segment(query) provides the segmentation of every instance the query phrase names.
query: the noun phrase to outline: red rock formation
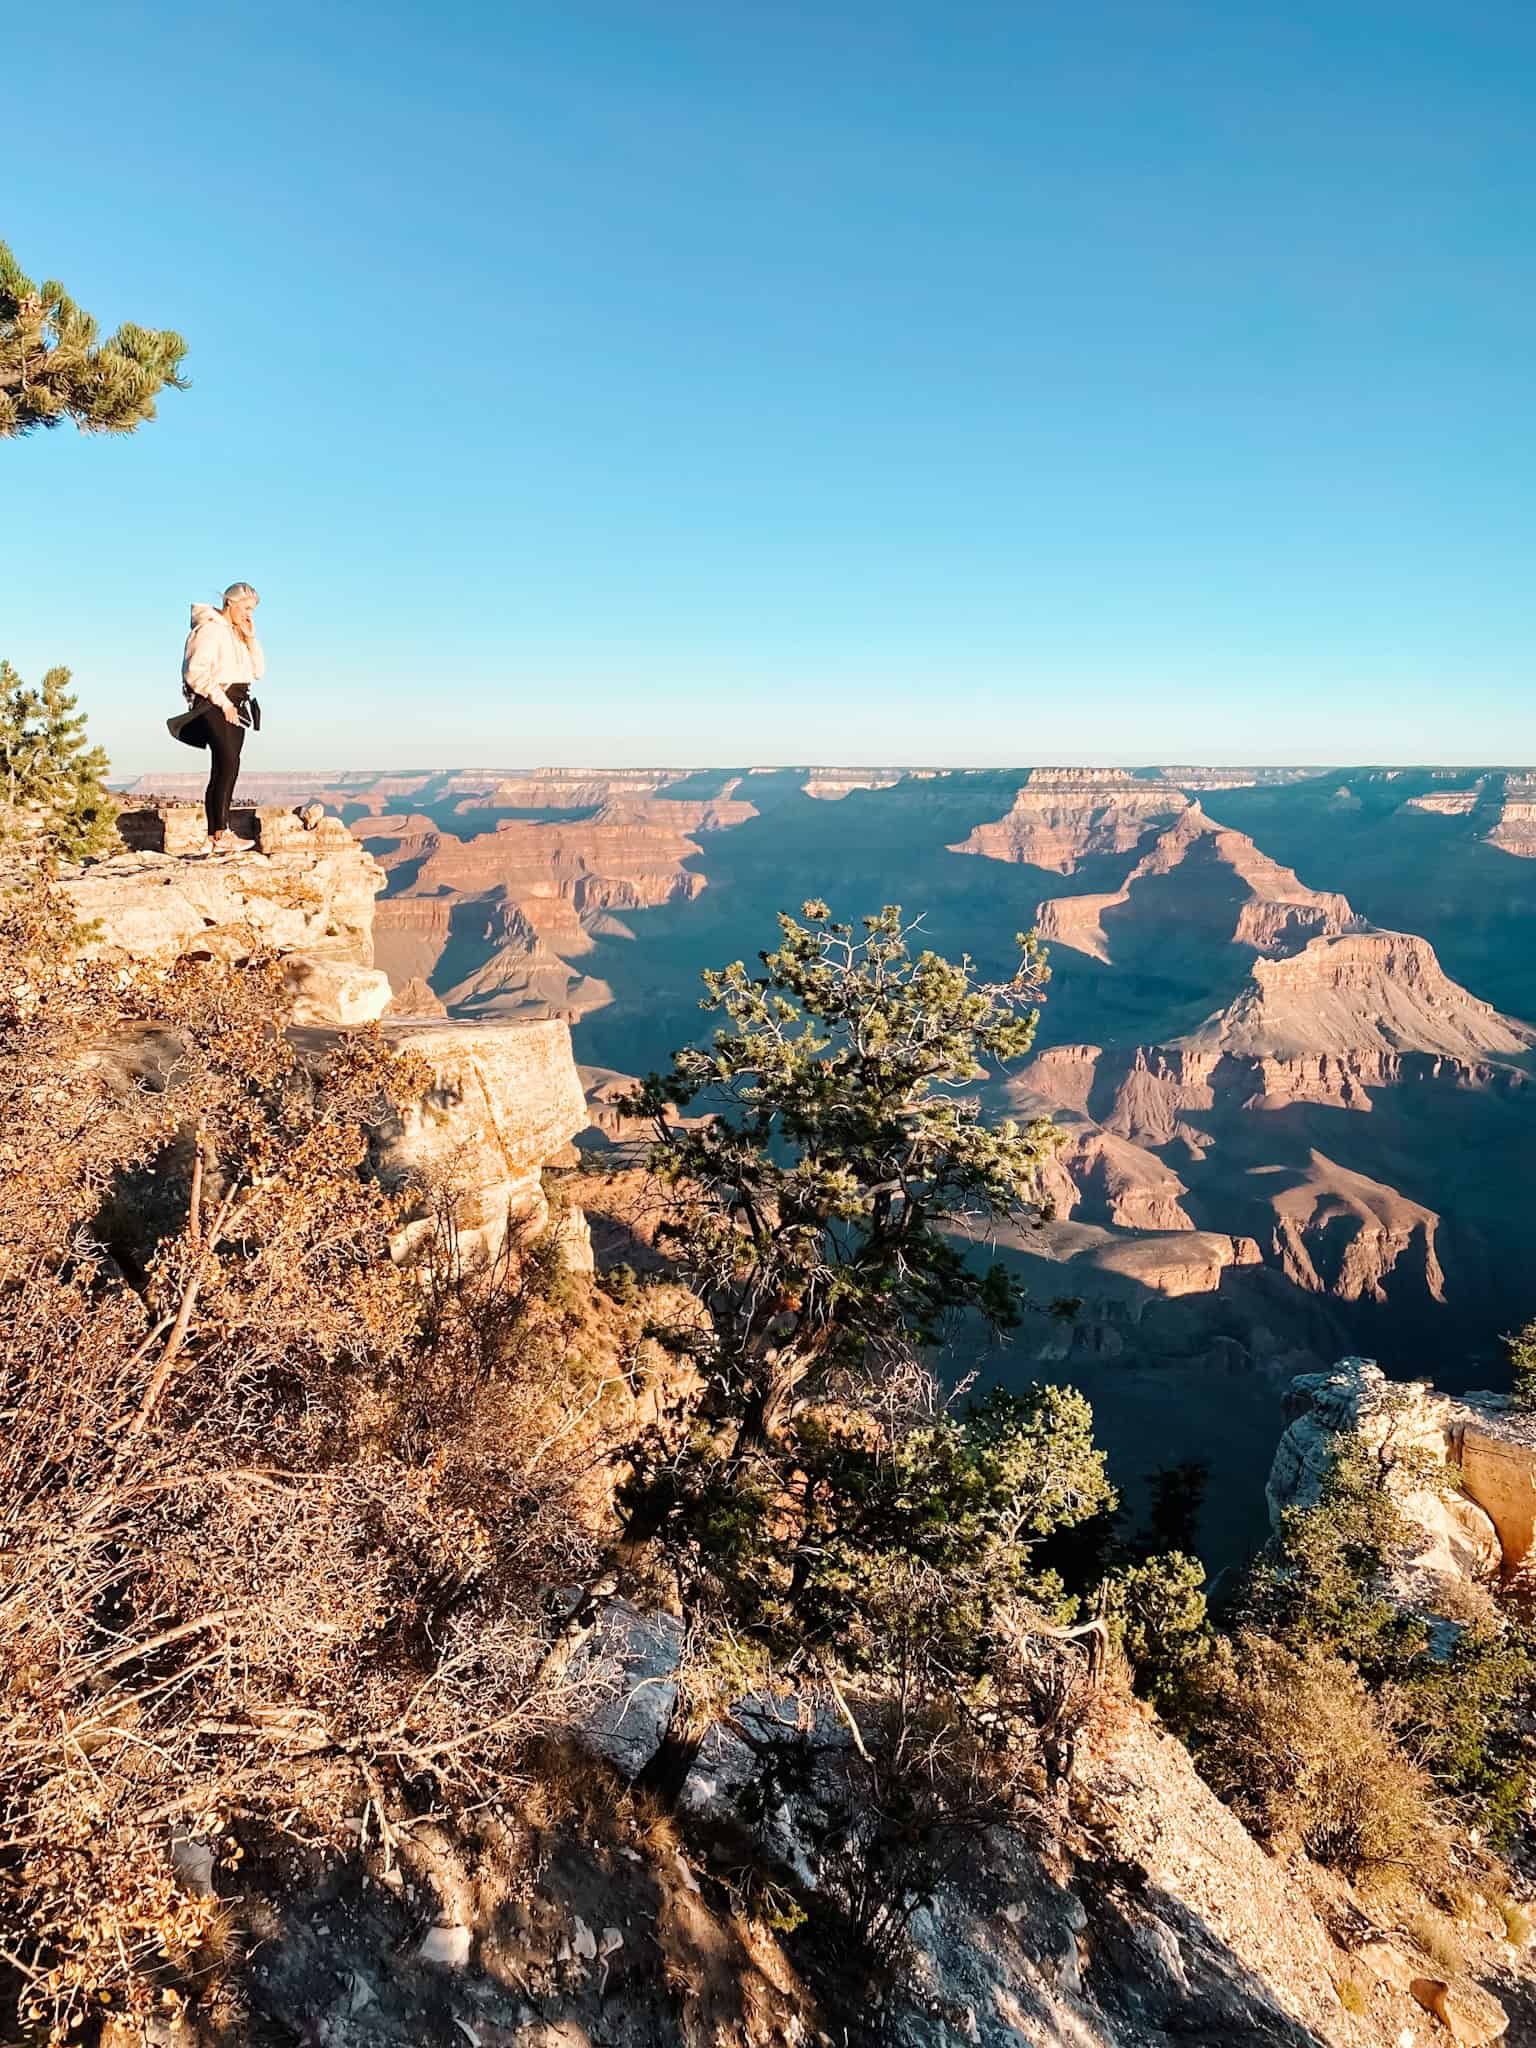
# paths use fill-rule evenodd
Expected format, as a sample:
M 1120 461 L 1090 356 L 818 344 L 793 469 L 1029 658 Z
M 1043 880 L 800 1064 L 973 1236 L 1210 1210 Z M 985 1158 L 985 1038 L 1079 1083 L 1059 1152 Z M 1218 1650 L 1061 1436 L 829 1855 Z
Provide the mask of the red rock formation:
M 1118 890 L 1110 893 L 1046 900 L 1035 915 L 1040 936 L 1109 963 L 1112 943 L 1104 922 L 1106 914 L 1136 905 L 1138 886 L 1155 878 L 1166 878 L 1190 862 L 1221 869 L 1228 885 L 1220 890 L 1193 889 L 1179 900 L 1180 921 L 1185 930 L 1217 943 L 1230 942 L 1264 953 L 1293 949 L 1312 936 L 1349 930 L 1360 924 L 1343 895 L 1309 889 L 1291 870 L 1264 855 L 1247 835 L 1217 825 L 1193 802 L 1148 847 Z
M 1140 1231 L 1165 1232 L 1193 1231 L 1196 1227 L 1180 1201 L 1189 1191 L 1176 1173 L 1148 1150 L 1087 1122 L 1079 1126 L 1068 1126 L 1065 1141 L 1054 1156 L 1052 1181 L 1057 1212 L 1064 1218 L 1081 1213 L 1082 1219 Z
M 1439 1216 L 1385 1185 L 1350 1171 L 1313 1149 L 1309 1176 L 1271 1198 L 1275 1215 L 1274 1250 L 1282 1272 L 1298 1286 L 1346 1300 L 1388 1300 L 1385 1282 L 1402 1265 L 1434 1300 L 1444 1302 L 1444 1276 L 1435 1250 Z
M 731 828 L 758 815 L 752 804 L 726 793 L 704 800 L 666 799 L 653 792 L 679 774 L 638 773 L 632 776 L 496 778 L 490 785 L 465 776 L 475 787 L 461 807 L 477 809 L 522 798 L 530 807 L 561 808 L 565 800 L 596 800 L 586 818 L 546 822 L 504 818 L 493 831 L 460 838 L 441 830 L 426 817 L 408 814 L 360 819 L 354 828 L 401 883 L 380 907 L 376 936 L 380 962 L 395 980 L 435 979 L 451 938 L 480 951 L 451 989 L 440 990 L 451 1008 L 478 1014 L 530 1011 L 570 1020 L 611 999 L 611 990 L 573 964 L 590 949 L 597 929 L 623 933 L 623 913 L 694 898 L 706 884 L 696 866 L 700 835 Z
M 1445 976 L 1427 942 L 1412 935 L 1358 930 L 1313 939 L 1292 957 L 1259 960 L 1236 999 L 1181 1042 L 1109 1052 L 1093 1046 L 1057 1046 L 1038 1055 L 1021 1074 L 1016 1090 L 1085 1120 L 1072 1127 L 1053 1191 L 1061 1214 L 1080 1208 L 1109 1223 L 1159 1229 L 1201 1221 L 1182 1182 L 1154 1156 L 1173 1146 L 1204 1162 L 1200 1183 L 1206 1210 L 1251 1216 L 1258 1201 L 1272 1213 L 1267 1238 L 1271 1262 L 1298 1287 L 1346 1300 L 1384 1301 L 1405 1287 L 1440 1302 L 1447 1291 L 1437 1248 L 1438 1214 L 1390 1186 L 1313 1149 L 1302 1159 L 1220 1180 L 1221 1155 L 1245 1117 L 1309 1104 L 1364 1113 L 1410 1086 L 1514 1094 L 1529 1085 L 1525 1062 L 1536 1033 L 1478 1000 Z M 1237 1145 L 1238 1156 L 1251 1161 L 1252 1143 Z
M 966 839 L 948 850 L 1041 867 L 1069 875 L 1090 855 L 1125 853 L 1136 848 L 1155 826 L 1168 823 L 1190 807 L 1189 799 L 1175 790 L 1110 769 L 1041 769 L 1032 770 L 1019 790 L 1011 810 L 1001 819 L 977 826 Z
M 1228 1008 L 1216 1013 L 1184 1042 L 1190 1046 L 1282 1060 L 1327 1054 L 1351 1058 L 1414 1052 L 1472 1061 L 1521 1055 L 1536 1044 L 1536 1032 L 1475 997 L 1445 976 L 1428 942 L 1412 934 L 1365 930 L 1316 937 L 1292 958 L 1255 961 L 1250 980 Z

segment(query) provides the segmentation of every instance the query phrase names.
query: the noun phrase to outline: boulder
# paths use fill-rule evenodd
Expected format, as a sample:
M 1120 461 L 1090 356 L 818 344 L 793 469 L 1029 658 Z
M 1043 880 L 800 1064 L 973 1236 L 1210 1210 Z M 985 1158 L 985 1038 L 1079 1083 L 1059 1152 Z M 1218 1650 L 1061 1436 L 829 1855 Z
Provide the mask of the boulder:
M 1483 1583 L 1501 1570 L 1506 1576 L 1523 1568 L 1536 1542 L 1536 1417 L 1521 1415 L 1501 1396 L 1480 1392 L 1457 1398 L 1438 1392 L 1429 1382 L 1393 1383 L 1372 1360 L 1347 1356 L 1329 1372 L 1295 1378 L 1284 1400 L 1288 1426 L 1276 1450 L 1267 1488 L 1272 1523 L 1288 1505 L 1305 1506 L 1317 1500 L 1341 1434 L 1355 1434 L 1378 1455 L 1396 1504 L 1420 1530 L 1424 1541 L 1408 1567 L 1415 1582 Z
M 593 1633 L 582 1643 L 565 1670 L 568 1683 L 587 1692 L 571 1733 L 584 1747 L 601 1756 L 626 1778 L 635 1778 L 655 1756 L 668 1731 L 676 1705 L 683 1640 L 682 1624 L 667 1614 L 644 1614 L 625 1599 L 613 1598 L 602 1604 Z
M 293 993 L 293 1019 L 296 1024 L 335 1024 L 349 1028 L 371 1023 L 385 1014 L 392 996 L 388 977 L 378 969 L 347 961 L 297 953 L 286 956 L 283 962 L 284 983 Z
M 472 1945 L 472 1937 L 469 1929 L 461 1925 L 449 1923 L 440 1923 L 430 1928 L 420 1942 L 417 1952 L 419 1960 L 455 1969 L 465 1968 L 469 1961 Z
M 497 1257 L 509 1234 L 529 1234 L 544 1228 L 550 1214 L 540 1172 L 588 1123 L 585 1099 L 571 1052 L 569 1027 L 556 1019 L 493 1023 L 385 1021 L 390 1042 L 425 1064 L 427 1082 L 417 1100 L 376 1134 L 375 1167 L 388 1186 L 422 1191 L 422 1212 L 404 1225 L 396 1245 L 397 1256 L 409 1256 L 431 1240 L 436 1225 L 425 1200 L 430 1189 L 442 1189 L 452 1200 L 461 1253 L 484 1258 Z M 578 1226 L 567 1231 L 566 1255 L 574 1265 L 591 1268 L 590 1242 Z
M 1462 2048 L 1482 2048 L 1505 2037 L 1509 2018 L 1499 2001 L 1479 1986 L 1461 1977 L 1448 1980 L 1426 1975 L 1412 1978 L 1409 1988 L 1416 2001 L 1439 2020 L 1451 2039 Z

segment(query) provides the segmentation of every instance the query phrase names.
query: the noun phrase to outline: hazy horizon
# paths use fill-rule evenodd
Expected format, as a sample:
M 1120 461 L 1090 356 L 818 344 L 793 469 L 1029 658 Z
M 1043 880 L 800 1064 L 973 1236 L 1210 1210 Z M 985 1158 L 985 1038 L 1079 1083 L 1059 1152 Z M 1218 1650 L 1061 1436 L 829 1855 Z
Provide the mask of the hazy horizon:
M 414 759 L 381 765 L 266 763 L 252 751 L 243 757 L 244 778 L 327 778 L 356 780 L 409 775 L 513 776 L 650 772 L 774 774 L 792 773 L 1023 774 L 1045 770 L 1122 769 L 1130 773 L 1295 771 L 1307 774 L 1428 772 L 1536 775 L 1536 758 L 1525 761 L 1442 757 L 1312 760 L 1295 757 L 1235 759 L 1141 759 L 1090 752 L 1044 759 L 896 759 L 831 760 L 806 757 L 788 759 L 651 757 L 622 760 L 607 754 L 586 759 L 525 760 L 485 766 L 464 758 L 440 763 Z M 182 748 L 139 770 L 113 764 L 109 780 L 115 789 L 156 776 L 202 778 L 207 771 L 198 764 L 207 758 Z

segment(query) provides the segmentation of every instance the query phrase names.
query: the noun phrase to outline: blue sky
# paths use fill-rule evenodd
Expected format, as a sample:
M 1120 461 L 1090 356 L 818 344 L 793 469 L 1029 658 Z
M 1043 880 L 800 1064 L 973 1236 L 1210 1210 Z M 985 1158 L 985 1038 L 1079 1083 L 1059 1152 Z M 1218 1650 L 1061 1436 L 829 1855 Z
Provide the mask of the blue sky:
M 36 436 L 0 454 L 0 648 L 26 673 L 68 661 L 121 773 L 188 761 L 165 737 L 188 602 L 243 576 L 261 588 L 270 671 L 260 763 L 271 768 L 560 762 L 1536 759 L 1536 241 L 1536 12 L 1429 0 L 1076 0 L 1076 4 L 535 0 L 509 5 L 91 6 L 57 19 L 31 8 L 6 21 L 7 165 L 0 231 L 33 275 L 56 275 L 109 326 L 127 316 L 185 332 L 194 387 L 131 439 Z

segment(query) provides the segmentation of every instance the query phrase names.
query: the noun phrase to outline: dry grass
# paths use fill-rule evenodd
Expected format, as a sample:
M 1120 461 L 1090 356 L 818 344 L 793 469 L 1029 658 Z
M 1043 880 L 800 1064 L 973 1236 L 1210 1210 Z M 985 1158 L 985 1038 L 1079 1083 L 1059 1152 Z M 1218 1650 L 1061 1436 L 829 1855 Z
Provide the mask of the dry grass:
M 1465 1943 L 1455 1924 L 1445 1915 L 1427 1908 L 1410 1919 L 1408 1930 L 1416 1944 L 1438 1971 L 1447 1976 L 1457 1973 L 1464 1968 L 1466 1960 Z
M 360 1802 L 389 1780 L 427 1782 L 440 1802 L 484 1798 L 510 1779 L 529 1740 L 565 1719 L 574 1703 L 541 1674 L 548 1633 L 540 1588 L 585 1573 L 607 1497 L 604 1432 L 626 1408 L 639 1318 L 568 1284 L 550 1245 L 530 1247 L 489 1273 L 404 1276 L 387 1257 L 395 1210 L 362 1170 L 392 1089 L 412 1086 L 380 1038 L 356 1033 L 320 1067 L 298 1061 L 280 1027 L 286 1004 L 276 968 L 207 965 L 163 974 L 75 966 L 43 904 L 0 900 L 0 1660 L 0 2000 L 39 2038 L 60 2040 L 103 2011 L 142 2015 L 209 1988 L 219 1909 L 179 1882 L 167 1855 L 173 1827 L 222 1844 L 232 1812 L 283 1815 L 310 1840 L 343 1842 Z M 134 1063 L 85 1056 L 129 1037 Z
M 1214 1685 L 1199 1755 L 1203 1775 L 1261 1837 L 1278 1846 L 1298 1847 L 1316 1860 L 1359 1880 L 1411 1872 L 1417 1884 L 1432 1885 L 1450 1874 L 1450 1842 L 1427 1775 L 1406 1758 L 1384 1709 L 1347 1664 L 1316 1651 L 1297 1656 L 1264 1636 L 1241 1637 L 1233 1660 Z
M 1336 1987 L 1340 2004 L 1348 2012 L 1356 2016 L 1363 2016 L 1370 2011 L 1370 1988 L 1355 1975 L 1345 1975 L 1338 1980 Z

